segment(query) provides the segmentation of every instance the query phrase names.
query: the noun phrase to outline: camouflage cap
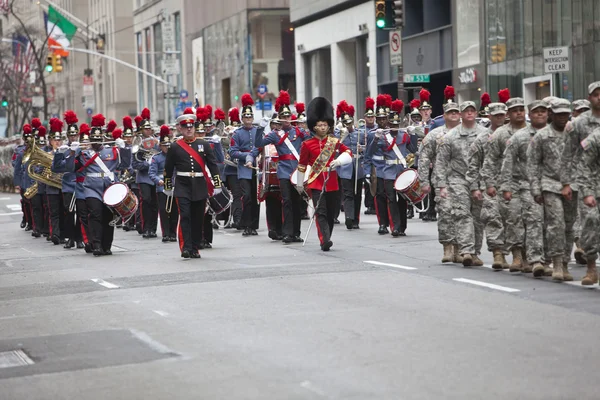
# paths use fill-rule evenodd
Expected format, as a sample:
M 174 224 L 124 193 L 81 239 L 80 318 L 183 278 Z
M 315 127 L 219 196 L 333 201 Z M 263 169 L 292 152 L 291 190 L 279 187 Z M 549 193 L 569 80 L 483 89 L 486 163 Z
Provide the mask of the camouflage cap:
M 558 98 L 559 97 L 553 96 L 548 96 L 543 99 L 543 101 L 547 103 L 548 108 L 551 108 L 553 104 Z
M 588 87 L 588 94 L 590 94 L 591 95 L 594 91 L 595 90 L 600 88 L 600 81 L 598 81 L 591 83 Z
M 554 114 L 565 113 L 570 113 L 571 111 L 571 104 L 568 100 L 560 98 L 556 100 L 555 100 L 551 107 Z
M 525 107 L 524 99 L 520 97 L 512 97 L 514 98 L 510 98 L 506 103 L 507 108 L 510 110 L 511 108 L 518 107 Z
M 585 99 L 579 99 L 581 100 L 577 100 L 573 101 L 572 106 L 573 104 L 573 110 L 578 111 L 580 111 L 584 109 L 590 109 L 591 106 L 589 101 Z
M 460 104 L 460 112 L 464 112 L 467 108 L 472 107 L 476 112 L 477 110 L 477 108 L 474 102 L 472 101 L 466 101 Z
M 494 103 L 490 103 L 488 106 L 488 111 L 489 115 L 494 115 L 505 114 L 507 113 L 507 109 L 506 104 L 500 102 L 496 102 Z
M 541 107 L 546 109 L 548 108 L 548 104 L 543 100 L 533 100 L 528 106 L 528 108 L 529 112 Z
M 444 113 L 446 113 L 452 111 L 460 111 L 459 105 L 455 102 L 453 101 L 449 101 L 443 105 L 443 109 Z

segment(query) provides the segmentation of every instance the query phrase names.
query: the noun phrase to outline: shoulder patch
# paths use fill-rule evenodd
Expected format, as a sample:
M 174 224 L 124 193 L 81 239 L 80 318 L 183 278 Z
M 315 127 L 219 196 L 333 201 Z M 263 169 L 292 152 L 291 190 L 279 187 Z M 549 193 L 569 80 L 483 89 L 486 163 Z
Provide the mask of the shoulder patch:
M 583 149 L 584 150 L 588 150 L 591 146 L 591 141 L 587 139 L 590 139 L 588 138 L 585 139 L 580 142 L 580 143 Z

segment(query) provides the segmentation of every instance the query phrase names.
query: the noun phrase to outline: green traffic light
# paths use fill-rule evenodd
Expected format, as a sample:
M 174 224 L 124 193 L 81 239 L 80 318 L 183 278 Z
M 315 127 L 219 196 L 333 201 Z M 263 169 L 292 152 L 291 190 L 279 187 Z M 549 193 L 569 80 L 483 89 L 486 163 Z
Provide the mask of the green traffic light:
M 376 22 L 376 26 L 379 28 L 384 28 L 385 26 L 385 20 L 383 19 L 378 19 Z
M 47 65 L 46 67 L 46 71 L 48 72 L 52 72 L 53 70 L 53 69 L 52 65 Z
M 7 107 L 8 105 L 8 101 L 4 100 L 3 102 L 2 100 L 1 106 L 3 107 Z
M 234 97 L 236 101 L 239 100 L 239 96 L 238 95 L 234 95 L 236 96 Z

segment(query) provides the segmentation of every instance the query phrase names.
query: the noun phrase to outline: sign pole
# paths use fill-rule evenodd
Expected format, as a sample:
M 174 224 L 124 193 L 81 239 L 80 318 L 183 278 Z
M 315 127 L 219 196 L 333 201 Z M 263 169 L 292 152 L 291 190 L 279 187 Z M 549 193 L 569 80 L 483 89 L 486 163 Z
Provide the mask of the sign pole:
M 398 99 L 402 100 L 406 105 L 407 101 L 407 96 L 404 84 L 403 58 L 402 53 L 402 29 L 397 29 L 399 30 L 390 31 L 389 37 L 390 57 L 390 64 L 393 66 L 397 66 L 397 95 Z M 404 116 L 404 110 L 403 110 L 401 116 Z

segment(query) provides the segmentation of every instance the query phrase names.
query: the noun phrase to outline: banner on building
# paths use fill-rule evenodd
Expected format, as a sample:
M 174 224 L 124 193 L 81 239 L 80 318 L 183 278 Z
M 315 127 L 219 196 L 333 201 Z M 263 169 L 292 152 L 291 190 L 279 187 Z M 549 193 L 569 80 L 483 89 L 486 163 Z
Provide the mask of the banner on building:
M 199 37 L 192 41 L 192 50 L 193 72 L 193 88 L 194 94 L 197 94 L 198 100 L 201 106 L 205 105 L 204 84 L 204 65 L 203 42 L 203 37 Z

